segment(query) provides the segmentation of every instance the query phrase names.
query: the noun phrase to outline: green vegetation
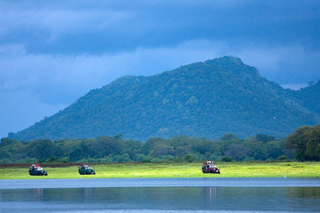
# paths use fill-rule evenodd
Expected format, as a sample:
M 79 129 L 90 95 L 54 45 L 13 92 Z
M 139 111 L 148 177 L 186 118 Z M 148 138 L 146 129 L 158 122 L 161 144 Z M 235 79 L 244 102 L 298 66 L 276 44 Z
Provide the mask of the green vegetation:
M 255 136 L 251 136 L 246 139 L 241 139 L 232 134 L 227 134 L 218 140 L 209 140 L 204 138 L 183 136 L 185 135 L 175 136 L 170 139 L 158 138 L 152 138 L 144 143 L 132 140 L 123 140 L 120 134 L 113 137 L 106 136 L 95 139 L 66 139 L 53 141 L 46 139 L 40 139 L 33 141 L 19 141 L 7 138 L 2 138 L 0 145 L 0 163 L 12 164 L 27 163 L 49 163 L 88 162 L 92 163 L 131 162 L 176 162 L 180 163 L 187 162 L 189 163 L 210 160 L 225 162 L 241 161 L 245 162 L 254 161 L 286 161 L 294 159 L 301 161 L 320 161 L 320 125 L 314 126 L 303 126 L 294 131 L 287 139 L 276 139 L 275 137 L 261 134 Z
M 251 135 L 265 134 L 274 136 L 278 138 L 286 137 L 297 127 L 305 125 L 316 125 L 320 120 L 320 113 L 319 82 L 299 91 L 284 89 L 277 84 L 260 76 L 256 68 L 246 65 L 238 58 L 230 57 L 224 57 L 200 63 L 196 63 L 180 67 L 174 70 L 165 72 L 161 74 L 147 77 L 139 76 L 125 76 L 100 89 L 92 90 L 65 109 L 50 117 L 44 119 L 29 128 L 15 134 L 11 133 L 7 136 L 21 141 L 43 139 L 59 140 L 79 138 L 97 138 L 101 136 L 122 134 L 124 138 L 145 141 L 151 138 L 163 137 L 167 139 L 177 135 L 183 135 L 203 137 L 210 139 L 217 139 L 228 133 L 232 133 L 243 139 Z M 76 153 L 82 150 L 74 150 Z M 78 158 L 75 153 L 73 157 Z
M 285 139 L 277 139 L 274 137 L 261 134 L 244 139 L 241 139 L 232 134 L 226 134 L 219 140 L 209 140 L 204 138 L 183 136 L 175 136 L 170 139 L 158 138 L 152 138 L 144 143 L 132 140 L 123 140 L 119 134 L 113 137 L 106 136 L 95 139 L 66 139 L 53 141 L 46 139 L 40 139 L 33 141 L 24 141 L 20 142 L 16 140 L 2 137 L 0 145 L 0 163 L 49 163 L 88 162 L 92 163 L 113 162 L 191 162 L 209 160 L 229 162 L 235 161 L 270 160 L 275 160 L 282 156 L 283 160 L 293 157 L 293 150 L 284 148 Z
M 247 177 L 313 177 L 320 178 L 320 164 L 315 162 L 277 162 L 273 163 L 257 162 L 233 162 L 229 163 L 223 162 L 218 162 L 217 165 L 221 170 L 221 174 L 203 174 L 201 170 L 201 162 L 195 163 L 143 163 L 139 164 L 129 163 L 92 165 L 96 172 L 96 175 L 79 175 L 77 166 L 65 167 L 45 167 L 44 169 L 48 171 L 48 176 L 35 177 L 28 174 L 28 168 L 4 168 L 0 169 L 0 179 L 68 179 L 91 178 L 193 178 L 208 177 L 212 178 Z
M 320 159 L 320 124 L 312 127 L 308 126 L 306 126 L 300 127 L 291 134 L 289 136 L 285 145 L 287 148 L 296 150 L 295 151 L 295 157 L 300 161 L 309 161 L 307 160 L 319 161 Z

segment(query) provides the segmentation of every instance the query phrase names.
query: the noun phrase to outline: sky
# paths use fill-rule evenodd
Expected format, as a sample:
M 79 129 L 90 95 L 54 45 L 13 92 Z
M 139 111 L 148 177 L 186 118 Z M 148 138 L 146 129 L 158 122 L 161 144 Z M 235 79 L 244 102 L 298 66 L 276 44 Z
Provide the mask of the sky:
M 285 88 L 298 89 L 305 86 L 311 81 L 317 82 L 320 78 L 320 1 L 314 0 L 280 0 L 196 0 L 141 0 L 137 1 L 125 0 L 110 1 L 92 0 L 88 1 L 74 0 L 37 1 L 31 0 L 0 1 L 0 138 L 7 137 L 9 132 L 17 132 L 29 127 L 35 123 L 62 110 L 93 89 L 100 88 L 125 75 L 139 75 L 148 76 L 161 73 L 188 64 L 226 56 L 240 57 L 244 63 L 257 68 L 262 76 L 281 85 Z

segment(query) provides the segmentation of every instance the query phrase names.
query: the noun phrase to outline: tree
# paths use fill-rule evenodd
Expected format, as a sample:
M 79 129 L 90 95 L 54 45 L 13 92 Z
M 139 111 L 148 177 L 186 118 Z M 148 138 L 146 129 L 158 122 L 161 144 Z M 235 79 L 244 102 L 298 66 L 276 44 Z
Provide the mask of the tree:
M 245 160 L 243 159 L 251 155 L 251 150 L 244 146 L 239 144 L 231 144 L 227 147 L 227 151 L 225 153 L 226 156 L 230 156 L 237 161 Z
M 178 157 L 182 157 L 186 155 L 186 154 L 190 152 L 190 149 L 187 147 L 176 147 L 174 150 L 174 151 L 173 155 Z
M 163 144 L 161 144 L 159 145 L 154 148 L 152 153 L 153 157 L 158 157 L 162 155 L 172 155 L 174 151 L 173 147 Z
M 2 147 L 6 147 L 5 146 L 17 143 L 19 143 L 17 140 L 8 138 L 3 138 L 1 139 L 0 148 Z
M 192 162 L 196 160 L 196 157 L 192 154 L 188 153 L 190 154 L 186 154 L 184 158 L 184 161 L 188 162 Z
M 182 135 L 178 136 L 180 137 L 174 136 L 169 140 L 167 144 L 174 147 L 174 148 L 178 147 L 182 147 L 189 146 L 191 144 L 191 140 L 188 136 Z
M 320 160 L 320 125 L 317 125 L 317 126 L 310 128 L 310 129 L 306 134 L 306 151 L 305 153 L 308 160 Z
M 305 161 L 306 159 L 306 146 L 307 142 L 306 133 L 309 131 L 310 127 L 311 126 L 302 126 L 297 129 L 292 133 L 289 135 L 285 144 L 285 147 L 291 149 L 295 150 L 295 157 L 300 161 Z
M 290 159 L 285 155 L 282 155 L 278 157 L 277 160 L 282 161 L 286 161 Z
M 242 140 L 235 135 L 230 133 L 229 134 L 225 134 L 224 136 L 219 139 L 222 141 L 235 142 L 239 142 Z
M 284 140 L 280 140 L 278 141 L 273 141 L 267 142 L 266 147 L 267 153 L 269 158 L 276 159 L 280 156 L 283 155 L 284 155 Z
M 235 160 L 230 156 L 225 156 L 223 157 L 222 157 L 221 161 L 224 162 L 232 162 Z
M 314 81 L 310 81 L 309 83 L 308 81 L 308 87 L 316 85 L 315 84 L 315 82 Z
M 78 161 L 82 159 L 89 158 L 91 156 L 92 152 L 90 148 L 85 142 L 86 141 L 81 141 L 79 145 L 79 146 L 74 147 L 73 151 L 70 154 L 69 158 L 71 162 L 73 162 Z
M 82 151 L 83 150 L 78 147 L 75 147 L 73 151 L 70 153 L 69 158 L 71 162 L 75 162 L 80 160 L 84 158 L 85 157 Z
M 262 142 L 267 143 L 267 142 L 276 140 L 277 139 L 273 136 L 269 136 L 264 134 L 258 134 L 256 135 L 256 139 L 259 143 L 259 141 Z
M 0 160 L 6 159 L 10 158 L 10 156 L 8 152 L 3 150 L 0 150 Z
M 119 155 L 123 147 L 122 146 L 120 138 L 117 138 L 117 139 L 113 137 L 104 136 L 96 139 L 92 144 L 92 149 L 96 152 L 99 157 L 103 157 L 107 156 L 111 154 L 114 155 Z
M 122 134 L 118 134 L 113 137 L 117 140 L 121 140 L 122 138 Z
M 142 154 L 148 155 L 151 151 L 152 150 L 153 150 L 155 146 L 157 146 L 161 144 L 166 144 L 167 140 L 162 138 L 150 138 L 147 142 L 143 144 L 142 148 L 141 148 L 143 153 Z
M 122 155 L 117 155 L 113 156 L 112 160 L 114 161 L 112 162 L 129 162 L 131 161 L 130 156 L 126 153 Z
M 55 145 L 51 140 L 47 139 L 40 139 L 31 142 L 27 145 L 27 149 L 26 151 L 29 157 L 33 158 L 42 159 L 48 159 L 54 154 L 55 150 Z
M 141 143 L 140 141 L 136 141 L 129 139 L 131 140 L 123 141 L 120 142 L 121 144 L 122 149 L 121 154 L 125 154 L 125 153 L 129 154 L 129 155 L 131 159 L 137 154 L 141 152 Z
M 256 160 L 266 160 L 268 155 L 267 153 L 266 144 L 266 143 L 254 141 L 246 141 L 245 146 L 249 149 L 251 150 L 251 156 Z

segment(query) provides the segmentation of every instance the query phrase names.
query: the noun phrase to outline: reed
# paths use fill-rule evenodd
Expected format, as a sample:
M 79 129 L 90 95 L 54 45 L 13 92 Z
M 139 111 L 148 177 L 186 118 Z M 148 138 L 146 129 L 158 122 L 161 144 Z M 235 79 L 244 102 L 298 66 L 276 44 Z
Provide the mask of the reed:
M 320 178 L 320 164 L 317 162 L 278 162 L 274 163 L 256 162 L 218 162 L 216 167 L 220 167 L 221 174 L 203 174 L 201 168 L 202 163 L 139 163 L 141 164 L 129 163 L 103 164 L 90 164 L 96 170 L 96 175 L 79 175 L 77 166 L 57 167 L 55 165 L 43 167 L 48 172 L 48 176 L 30 176 L 28 173 L 28 168 L 14 167 L 0 169 L 0 179 L 66 179 L 89 178 L 224 178 L 230 178 L 234 177 L 238 178 L 247 177 L 305 177 Z

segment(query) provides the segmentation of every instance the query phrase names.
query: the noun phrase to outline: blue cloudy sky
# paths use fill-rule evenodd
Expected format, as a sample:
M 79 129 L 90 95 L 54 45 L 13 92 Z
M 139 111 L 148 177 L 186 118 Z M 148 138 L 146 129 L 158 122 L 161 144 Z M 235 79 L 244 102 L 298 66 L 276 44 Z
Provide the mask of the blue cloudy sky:
M 124 75 L 142 75 L 147 76 L 160 73 L 187 64 L 229 55 L 239 57 L 247 64 L 258 68 L 261 76 L 278 83 L 284 87 L 298 89 L 305 86 L 308 82 L 320 80 L 320 1 L 252 0 L 186 0 L 96 1 L 63 0 L 47 1 L 4 1 L 0 0 L 0 137 L 6 137 L 9 132 L 16 132 L 26 128 L 41 120 L 46 116 L 50 116 L 63 109 L 92 89 L 99 88 Z

